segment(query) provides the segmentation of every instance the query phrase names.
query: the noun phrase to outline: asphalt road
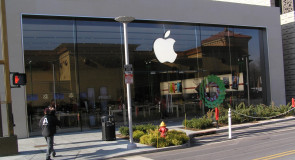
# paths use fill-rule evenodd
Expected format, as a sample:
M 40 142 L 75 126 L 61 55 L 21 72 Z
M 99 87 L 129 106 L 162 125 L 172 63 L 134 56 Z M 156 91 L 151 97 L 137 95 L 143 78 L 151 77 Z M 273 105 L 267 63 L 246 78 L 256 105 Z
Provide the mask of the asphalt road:
M 268 160 L 272 159 L 281 160 L 295 160 L 295 121 L 290 121 L 288 122 L 283 122 L 275 124 L 266 125 L 255 127 L 253 127 L 235 131 L 232 132 L 232 139 L 228 139 L 228 133 L 221 133 L 200 137 L 195 138 L 195 143 L 193 147 L 188 148 L 169 151 L 152 153 L 139 155 L 128 157 L 117 158 L 113 160 L 175 160 L 173 159 L 182 160 Z

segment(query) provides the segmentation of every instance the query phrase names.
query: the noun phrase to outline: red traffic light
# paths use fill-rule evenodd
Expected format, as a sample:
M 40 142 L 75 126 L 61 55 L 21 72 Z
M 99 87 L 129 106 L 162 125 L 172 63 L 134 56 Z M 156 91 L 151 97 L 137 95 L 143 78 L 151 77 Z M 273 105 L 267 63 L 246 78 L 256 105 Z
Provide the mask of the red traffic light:
M 13 85 L 26 85 L 26 81 L 27 83 L 26 78 L 26 74 L 24 73 L 14 73 L 13 76 Z

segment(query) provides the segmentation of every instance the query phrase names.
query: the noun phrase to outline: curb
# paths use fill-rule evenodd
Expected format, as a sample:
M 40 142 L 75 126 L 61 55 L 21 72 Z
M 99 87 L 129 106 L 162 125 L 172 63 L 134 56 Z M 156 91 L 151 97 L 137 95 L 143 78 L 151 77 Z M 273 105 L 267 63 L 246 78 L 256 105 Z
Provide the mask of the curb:
M 250 123 L 240 124 L 232 125 L 232 130 L 238 130 L 246 128 L 259 126 L 272 124 L 281 122 L 285 122 L 291 120 L 295 120 L 295 117 L 287 117 L 283 119 L 275 119 L 269 120 L 259 121 L 256 123 Z M 220 129 L 217 129 L 217 133 L 221 133 L 226 132 L 228 131 L 228 127 Z
M 117 155 L 106 157 L 101 157 L 104 159 L 118 158 L 131 156 L 149 153 L 154 153 L 158 152 L 174 150 L 188 148 L 192 146 L 194 140 L 194 136 L 195 137 L 206 135 L 220 133 L 229 131 L 228 130 L 228 126 L 224 126 L 217 129 L 216 128 L 212 128 L 207 130 L 199 131 L 194 132 L 196 133 L 191 133 L 187 134 L 189 138 L 189 141 L 185 144 L 177 146 L 172 146 L 161 148 L 154 148 L 146 150 L 139 151 L 137 152 L 123 153 L 119 155 Z M 262 121 L 258 121 L 257 123 L 252 123 L 238 124 L 232 125 L 232 130 L 238 130 L 246 128 L 264 125 L 272 124 L 281 122 L 285 122 L 291 120 L 295 120 L 295 117 L 291 116 L 290 117 L 286 117 L 282 119 L 274 119 Z
M 137 155 L 142 154 L 150 153 L 154 153 L 158 152 L 167 151 L 181 149 L 188 148 L 190 147 L 190 143 L 191 139 L 185 144 L 176 146 L 172 146 L 161 148 L 154 148 L 150 150 L 146 150 L 135 152 L 129 153 L 125 153 L 118 155 L 107 157 L 101 157 L 104 159 L 108 159 L 125 157 Z
M 291 117 L 286 117 L 283 119 L 275 119 L 269 120 L 259 121 L 256 123 L 250 123 L 238 124 L 232 125 L 232 130 L 237 130 L 244 129 L 246 128 L 259 126 L 272 124 L 277 123 L 284 122 L 292 120 L 295 120 L 295 117 L 291 116 L 293 117 L 289 116 Z M 225 127 L 221 127 L 218 129 L 214 129 L 199 131 L 195 133 L 191 133 L 187 135 L 190 137 L 190 140 L 195 137 L 202 136 L 202 135 L 211 134 L 227 132 L 228 130 L 228 126 L 223 126 Z

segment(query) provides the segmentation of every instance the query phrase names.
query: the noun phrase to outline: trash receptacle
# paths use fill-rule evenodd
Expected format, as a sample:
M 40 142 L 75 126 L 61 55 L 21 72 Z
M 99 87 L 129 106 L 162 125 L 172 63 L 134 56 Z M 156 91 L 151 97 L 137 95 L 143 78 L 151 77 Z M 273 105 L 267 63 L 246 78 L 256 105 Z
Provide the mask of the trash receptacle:
M 107 115 L 109 116 L 103 116 L 101 117 L 102 127 L 102 140 L 107 141 L 109 141 L 116 140 L 115 131 L 115 126 L 114 117 L 111 115 Z

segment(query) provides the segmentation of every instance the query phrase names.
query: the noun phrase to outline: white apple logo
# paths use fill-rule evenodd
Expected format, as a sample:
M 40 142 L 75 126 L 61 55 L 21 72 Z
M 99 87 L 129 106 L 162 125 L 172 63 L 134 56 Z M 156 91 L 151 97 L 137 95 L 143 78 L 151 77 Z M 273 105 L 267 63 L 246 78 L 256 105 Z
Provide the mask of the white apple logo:
M 173 39 L 168 37 L 170 34 L 170 30 L 167 30 L 164 36 L 164 40 L 163 38 L 159 38 L 155 40 L 153 46 L 155 54 L 157 58 L 161 63 L 168 62 L 173 63 L 175 60 L 177 56 L 177 54 L 175 52 L 173 47 L 175 42 L 177 42 Z

